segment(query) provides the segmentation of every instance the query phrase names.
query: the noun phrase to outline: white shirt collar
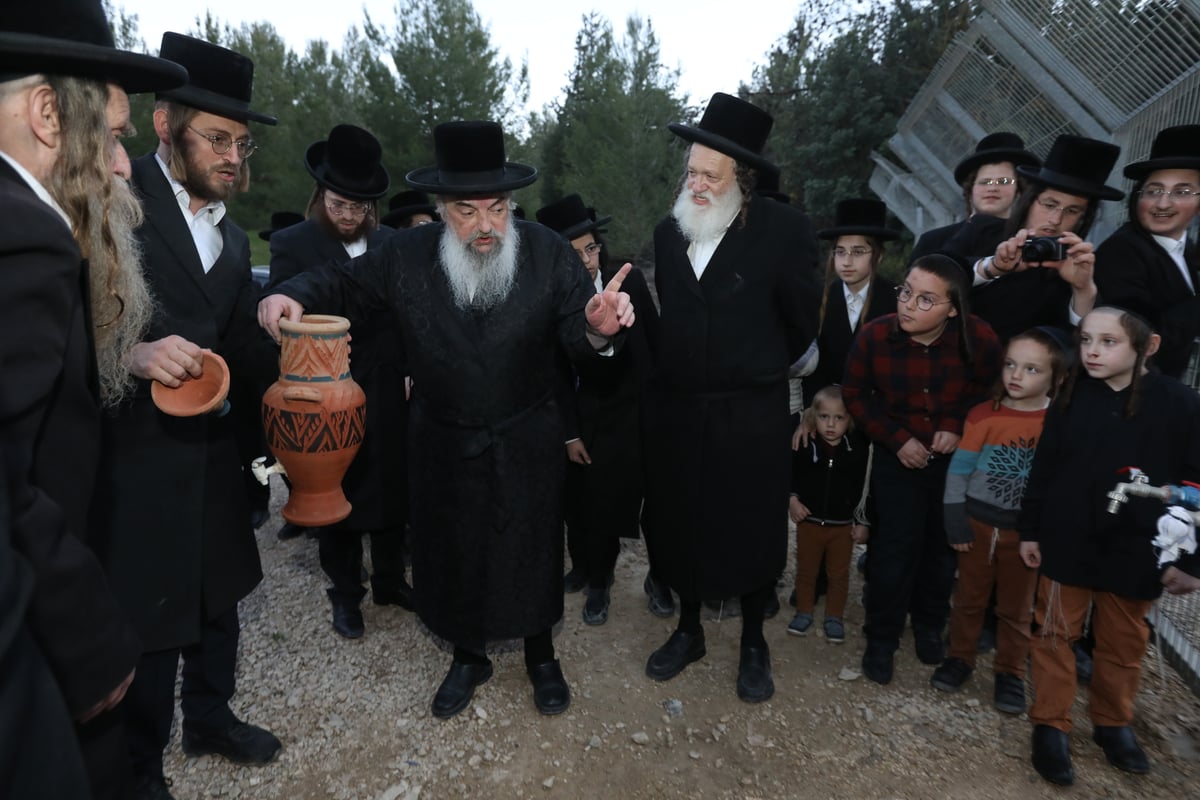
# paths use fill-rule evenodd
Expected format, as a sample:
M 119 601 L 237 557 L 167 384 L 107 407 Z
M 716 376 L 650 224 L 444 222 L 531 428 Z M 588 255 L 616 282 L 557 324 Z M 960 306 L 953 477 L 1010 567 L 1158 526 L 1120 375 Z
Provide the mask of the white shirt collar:
M 226 212 L 226 207 L 222 201 L 213 201 L 208 203 L 195 214 L 191 213 L 190 204 L 191 197 L 186 188 L 172 177 L 169 169 L 156 151 L 154 157 L 164 176 L 167 180 L 178 203 L 186 218 L 204 219 L 211 223 L 214 227 L 220 223 Z
M 344 248 L 352 259 L 353 258 L 363 254 L 367 249 L 367 237 L 364 236 L 352 242 L 342 242 Z
M 1169 237 L 1159 235 L 1151 234 L 1153 239 L 1169 254 L 1174 257 L 1182 257 L 1186 243 L 1186 233 L 1177 240 Z
M 843 292 L 845 301 L 849 304 L 853 302 L 864 302 L 868 284 L 865 284 L 863 288 L 857 293 L 853 292 L 849 289 L 848 285 L 843 282 Z
M 39 199 L 51 207 L 63 220 L 70 230 L 71 222 L 65 211 L 34 176 L 18 162 L 5 152 L 0 151 L 0 156 L 13 168 Z

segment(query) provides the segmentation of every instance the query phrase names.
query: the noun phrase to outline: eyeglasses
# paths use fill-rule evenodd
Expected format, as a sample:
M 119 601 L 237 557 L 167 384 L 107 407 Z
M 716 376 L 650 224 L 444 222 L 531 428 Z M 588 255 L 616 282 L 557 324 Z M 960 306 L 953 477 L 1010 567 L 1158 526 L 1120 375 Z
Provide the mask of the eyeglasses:
M 210 134 L 202 132 L 188 125 L 188 129 L 199 136 L 209 141 L 214 153 L 220 155 L 228 153 L 232 146 L 236 144 L 239 156 L 243 159 L 248 159 L 257 151 L 258 146 L 252 139 L 239 139 L 235 141 L 227 134 L 222 133 L 216 134 Z
M 1085 211 L 1087 207 L 1073 206 L 1063 206 L 1052 200 L 1047 200 L 1039 199 L 1035 201 L 1049 214 L 1054 215 L 1061 212 L 1062 218 L 1081 216 Z
M 848 256 L 856 259 L 870 255 L 873 251 L 871 247 L 857 246 L 848 249 L 842 247 L 838 247 L 833 250 L 834 256 L 840 259 Z
M 333 216 L 340 216 L 363 217 L 371 210 L 371 204 L 366 202 L 346 202 L 339 200 L 333 200 L 326 198 L 325 203 L 326 208 Z
M 1200 196 L 1200 192 L 1190 188 L 1183 188 L 1167 189 L 1163 187 L 1152 188 L 1139 190 L 1136 194 L 1141 198 L 1155 201 L 1164 198 L 1174 202 L 1185 202 L 1190 198 Z
M 982 178 L 975 181 L 975 186 L 1008 186 L 1016 183 L 1016 178 L 1008 177 L 1003 177 L 999 178 Z
M 922 311 L 930 311 L 934 306 L 951 303 L 951 300 L 935 300 L 934 297 L 926 294 L 915 295 L 915 303 L 918 309 Z M 899 302 L 906 303 L 910 301 L 914 296 L 910 286 L 904 285 L 895 287 L 896 298 Z
M 596 256 L 602 249 L 602 244 L 593 242 L 581 249 L 576 248 L 575 251 L 582 261 L 587 261 Z

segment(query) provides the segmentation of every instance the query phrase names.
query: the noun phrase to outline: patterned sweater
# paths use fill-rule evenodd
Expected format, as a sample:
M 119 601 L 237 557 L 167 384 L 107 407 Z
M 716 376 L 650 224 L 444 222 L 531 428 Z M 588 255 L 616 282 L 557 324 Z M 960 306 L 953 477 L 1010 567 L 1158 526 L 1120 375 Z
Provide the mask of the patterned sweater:
M 994 411 L 990 400 L 971 408 L 966 419 L 963 435 L 948 467 L 944 497 L 945 526 L 950 544 L 971 542 L 974 538 L 967 521 L 969 516 L 998 528 L 1014 529 L 1038 440 L 1047 410 L 1021 411 L 1002 406 Z

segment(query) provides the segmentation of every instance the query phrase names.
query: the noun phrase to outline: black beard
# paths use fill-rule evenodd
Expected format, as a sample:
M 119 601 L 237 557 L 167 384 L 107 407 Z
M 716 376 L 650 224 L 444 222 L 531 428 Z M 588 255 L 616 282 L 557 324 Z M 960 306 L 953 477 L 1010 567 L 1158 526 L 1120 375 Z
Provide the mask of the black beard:
M 332 238 L 345 244 L 352 243 L 366 237 L 374 227 L 374 214 L 368 213 L 354 229 L 348 234 L 342 231 L 331 218 L 323 202 L 314 207 L 315 218 L 322 231 Z

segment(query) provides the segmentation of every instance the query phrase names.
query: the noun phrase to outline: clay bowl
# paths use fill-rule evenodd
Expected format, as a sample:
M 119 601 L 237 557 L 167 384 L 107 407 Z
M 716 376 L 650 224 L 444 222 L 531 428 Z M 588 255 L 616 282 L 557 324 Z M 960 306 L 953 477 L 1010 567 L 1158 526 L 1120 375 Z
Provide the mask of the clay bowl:
M 204 351 L 201 377 L 185 379 L 178 388 L 171 388 L 157 381 L 151 384 L 151 399 L 161 411 L 171 416 L 182 417 L 197 416 L 219 410 L 223 407 L 229 390 L 230 380 L 228 366 L 222 357 L 210 351 Z

